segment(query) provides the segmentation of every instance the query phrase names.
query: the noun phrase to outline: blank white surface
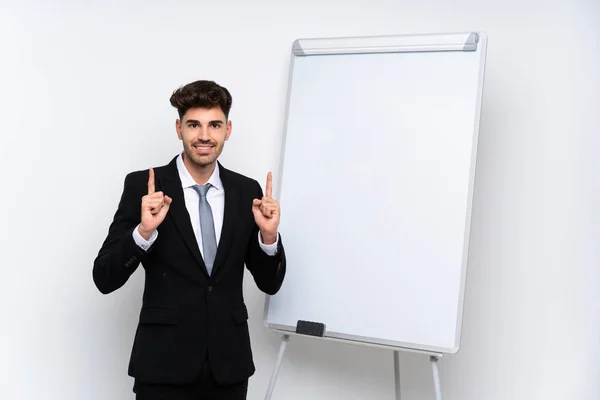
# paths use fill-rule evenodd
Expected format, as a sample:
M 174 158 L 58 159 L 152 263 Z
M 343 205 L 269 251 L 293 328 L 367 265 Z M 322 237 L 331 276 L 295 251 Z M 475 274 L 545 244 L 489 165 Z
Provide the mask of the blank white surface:
M 267 323 L 295 328 L 298 319 L 325 323 L 328 335 L 351 337 L 371 343 L 394 343 L 412 349 L 454 351 L 459 344 L 463 268 L 470 190 L 471 167 L 477 126 L 476 116 L 482 53 L 474 52 L 399 53 L 295 57 L 280 197 L 282 209 L 287 211 L 280 228 L 286 235 L 289 273 L 282 290 L 268 301 Z

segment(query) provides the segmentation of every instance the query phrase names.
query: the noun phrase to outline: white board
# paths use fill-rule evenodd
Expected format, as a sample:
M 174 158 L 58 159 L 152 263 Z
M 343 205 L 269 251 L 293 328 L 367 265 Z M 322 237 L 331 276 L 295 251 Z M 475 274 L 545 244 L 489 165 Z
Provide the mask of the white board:
M 278 194 L 282 212 L 280 228 L 288 260 L 287 276 L 280 293 L 266 298 L 264 319 L 267 327 L 294 333 L 298 320 L 323 323 L 326 327 L 325 337 L 349 340 L 355 342 L 442 353 L 454 353 L 459 349 L 468 256 L 469 232 L 487 37 L 479 33 L 470 33 L 296 40 L 293 46 L 287 109 Z

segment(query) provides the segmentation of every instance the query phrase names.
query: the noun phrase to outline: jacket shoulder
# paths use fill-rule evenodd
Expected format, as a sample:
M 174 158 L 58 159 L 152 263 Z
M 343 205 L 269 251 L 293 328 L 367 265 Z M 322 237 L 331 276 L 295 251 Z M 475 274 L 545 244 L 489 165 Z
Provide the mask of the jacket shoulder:
M 254 179 L 237 172 L 227 169 L 221 166 L 221 170 L 222 180 L 224 177 L 228 180 L 243 188 L 255 189 L 260 186 L 258 182 Z

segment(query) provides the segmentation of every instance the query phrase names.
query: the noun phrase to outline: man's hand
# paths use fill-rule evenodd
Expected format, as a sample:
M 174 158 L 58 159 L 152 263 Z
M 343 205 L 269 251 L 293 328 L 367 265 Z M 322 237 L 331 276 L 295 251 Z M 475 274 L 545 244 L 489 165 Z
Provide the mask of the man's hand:
M 142 197 L 141 214 L 141 223 L 138 229 L 138 231 L 144 239 L 148 240 L 154 231 L 163 221 L 169 209 L 172 199 L 161 192 L 155 192 L 155 185 L 154 172 L 151 167 L 149 171 L 148 190 L 148 194 Z
M 276 200 L 272 199 L 272 174 L 270 171 L 267 176 L 266 192 L 262 199 L 254 199 L 252 209 L 256 223 L 260 230 L 262 238 L 264 244 L 274 244 L 277 238 L 278 227 L 280 219 L 280 209 L 279 204 Z

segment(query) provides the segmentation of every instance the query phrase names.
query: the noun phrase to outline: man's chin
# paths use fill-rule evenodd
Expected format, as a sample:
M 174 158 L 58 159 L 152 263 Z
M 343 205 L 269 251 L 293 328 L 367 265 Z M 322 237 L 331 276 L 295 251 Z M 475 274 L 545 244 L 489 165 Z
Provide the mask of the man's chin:
M 194 161 L 196 165 L 200 166 L 201 167 L 205 167 L 212 166 L 215 162 L 217 160 L 210 158 L 211 159 L 205 158 L 201 159 L 197 159 Z
M 209 155 L 203 156 L 195 154 L 191 156 L 188 155 L 188 158 L 196 165 L 200 167 L 206 167 L 210 166 L 214 164 L 217 158 L 211 155 Z

